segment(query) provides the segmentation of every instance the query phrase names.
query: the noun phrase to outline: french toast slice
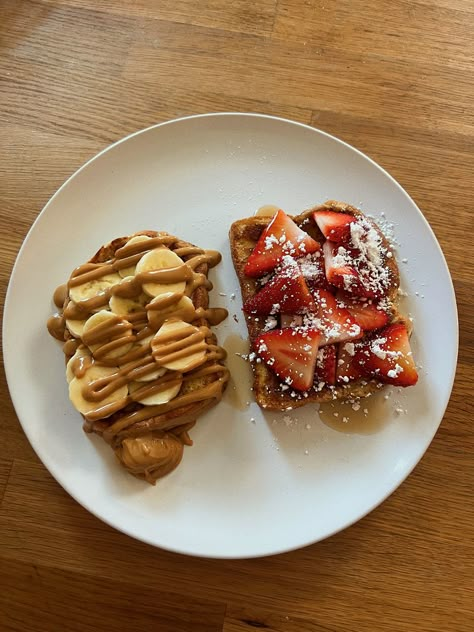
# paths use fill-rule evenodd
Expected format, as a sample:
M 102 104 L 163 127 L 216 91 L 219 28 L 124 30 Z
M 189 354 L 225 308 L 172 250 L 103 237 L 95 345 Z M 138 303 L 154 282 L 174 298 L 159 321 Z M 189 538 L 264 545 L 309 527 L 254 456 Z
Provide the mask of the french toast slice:
M 192 445 L 188 432 L 199 416 L 219 401 L 228 381 L 228 371 L 224 364 L 225 352 L 218 344 L 210 326 L 226 318 L 226 310 L 209 308 L 209 295 L 212 285 L 208 279 L 209 269 L 220 261 L 220 255 L 212 251 L 206 251 L 165 232 L 143 231 L 118 238 L 102 246 L 88 262 L 74 271 L 67 284 L 56 296 L 64 295 L 64 299 L 56 303 L 60 312 L 53 317 L 62 327 L 48 327 L 54 336 L 63 341 L 67 366 L 79 349 L 85 348 L 87 363 L 123 372 L 129 391 L 102 415 L 100 408 L 87 413 L 79 409 L 84 419 L 84 431 L 97 433 L 112 447 L 120 463 L 132 474 L 153 484 L 176 467 L 182 458 L 184 445 Z M 145 293 L 146 282 L 141 282 L 136 293 L 143 304 L 117 316 L 119 327 L 127 329 L 122 355 L 102 358 L 84 334 L 76 330 L 80 318 L 84 324 L 99 311 L 111 312 L 111 290 L 101 288 L 104 298 L 99 293 L 91 299 L 95 304 L 76 302 L 71 284 L 77 273 L 87 279 L 88 274 L 96 275 L 99 281 L 121 275 L 122 279 L 114 281 L 114 287 L 138 277 L 137 271 L 140 260 L 154 249 L 170 250 L 176 260 L 175 267 L 161 270 L 160 282 L 170 291 L 153 296 Z M 203 356 L 196 367 L 172 368 L 182 357 L 165 367 L 153 363 L 157 356 L 153 341 L 165 325 L 171 323 L 187 326 L 191 335 L 197 337 Z M 176 391 L 168 401 L 144 403 L 149 393 L 155 395 L 176 383 Z M 162 309 L 149 310 L 150 304 L 164 294 L 167 302 Z M 152 368 L 137 383 L 130 376 L 139 364 L 138 370 L 146 371 L 146 366 Z M 69 375 L 69 382 L 81 377 L 83 368 L 76 360 L 77 370 Z M 130 266 L 118 270 L 121 252 Z M 130 382 L 145 394 L 134 398 Z M 168 344 L 180 344 L 180 332 Z M 176 279 L 179 275 L 184 288 L 176 288 Z M 112 330 L 106 343 L 117 339 Z M 110 266 L 117 268 L 107 277 Z M 131 270 L 131 276 L 125 276 L 124 270 Z M 74 318 L 68 320 L 68 312 L 74 313 Z M 182 308 L 183 295 L 186 304 Z M 100 324 L 95 328 L 100 333 Z M 76 408 L 76 401 L 70 397 Z
M 253 390 L 256 400 L 260 407 L 270 410 L 289 410 L 311 403 L 317 403 L 339 399 L 348 399 L 364 397 L 378 390 L 383 385 L 379 380 L 365 376 L 343 383 L 333 385 L 320 383 L 303 392 L 293 389 L 283 382 L 256 353 L 252 352 L 249 357 L 253 372 Z M 383 265 L 387 273 L 387 283 L 383 293 L 383 299 L 389 323 L 404 323 L 409 332 L 411 328 L 410 322 L 399 313 L 397 305 L 399 293 L 399 273 L 392 247 L 377 225 L 354 206 L 341 202 L 330 200 L 323 204 L 315 206 L 295 216 L 290 216 L 296 225 L 322 246 L 325 239 L 313 218 L 313 212 L 327 210 L 351 215 L 356 218 L 364 217 L 377 232 L 380 237 L 383 254 Z M 254 216 L 233 222 L 229 233 L 231 254 L 241 290 L 242 300 L 244 305 L 262 289 L 261 279 L 248 276 L 245 271 L 248 259 L 272 218 L 263 216 Z M 255 352 L 255 342 L 267 328 L 267 318 L 263 315 L 244 312 L 249 336 L 250 346 Z

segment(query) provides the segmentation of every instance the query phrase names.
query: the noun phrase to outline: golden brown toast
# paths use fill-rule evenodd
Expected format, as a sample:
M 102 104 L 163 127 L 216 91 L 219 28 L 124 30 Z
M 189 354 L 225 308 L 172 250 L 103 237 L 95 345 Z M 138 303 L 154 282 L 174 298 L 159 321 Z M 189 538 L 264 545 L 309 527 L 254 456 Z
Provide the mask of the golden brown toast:
M 282 382 L 265 364 L 250 354 L 250 359 L 254 377 L 253 388 L 256 401 L 262 408 L 272 410 L 289 410 L 311 403 L 316 403 L 339 399 L 348 399 L 364 397 L 378 390 L 382 386 L 379 381 L 372 379 L 356 380 L 348 384 L 331 387 L 325 386 L 319 391 L 311 390 L 303 394 L 288 390 L 282 391 Z M 258 279 L 247 277 L 244 271 L 245 265 L 261 234 L 268 224 L 271 218 L 262 216 L 254 216 L 233 222 L 229 233 L 231 254 L 241 289 L 243 303 L 256 294 L 260 288 Z M 357 217 L 363 215 L 359 210 L 348 204 L 331 200 L 291 217 L 297 225 L 321 244 L 325 239 L 311 216 L 314 211 L 324 209 L 352 214 Z M 386 298 L 390 313 L 390 322 L 404 322 L 409 325 L 399 313 L 397 307 L 399 280 L 398 266 L 390 244 L 379 228 L 371 221 L 381 237 L 384 249 L 392 254 L 390 258 L 385 257 L 384 264 L 390 271 L 390 285 L 386 294 Z M 257 337 L 264 331 L 265 317 L 245 314 L 251 349 Z
M 213 285 L 207 279 L 209 268 L 219 260 L 217 252 L 209 257 L 204 250 L 163 232 L 143 231 L 126 237 L 120 237 L 101 247 L 87 263 L 93 264 L 99 268 L 117 260 L 117 254 L 133 237 L 144 236 L 153 239 L 164 238 L 164 246 L 179 256 L 184 263 L 199 259 L 192 269 L 193 273 L 188 295 L 196 312 L 186 321 L 206 332 L 205 339 L 207 359 L 194 369 L 182 374 L 183 380 L 178 394 L 168 403 L 147 406 L 137 401 L 127 401 L 124 406 L 107 416 L 96 418 L 84 415 L 84 429 L 102 436 L 113 448 L 119 460 L 132 474 L 154 484 L 158 478 L 173 470 L 181 459 L 183 446 L 192 444 L 187 432 L 194 424 L 197 417 L 218 402 L 227 384 L 228 372 L 224 364 L 225 351 L 217 345 L 216 336 L 211 332 L 209 319 L 223 320 L 225 310 L 209 310 L 209 292 Z M 64 312 L 71 304 L 74 310 L 74 303 L 67 288 L 64 301 L 58 317 L 62 319 L 63 328 L 64 350 L 67 362 L 84 341 L 70 332 L 64 317 Z M 146 442 L 159 454 L 154 464 L 145 458 L 143 465 L 124 454 L 124 445 L 131 446 L 136 452 L 140 447 L 145 455 L 148 449 Z M 133 334 L 138 335 L 143 328 L 150 327 L 145 310 L 142 319 L 131 320 Z M 153 386 L 153 380 L 142 384 Z M 99 309 L 108 309 L 105 302 Z M 91 314 L 85 313 L 83 318 L 87 319 Z M 151 349 L 148 353 L 152 363 Z

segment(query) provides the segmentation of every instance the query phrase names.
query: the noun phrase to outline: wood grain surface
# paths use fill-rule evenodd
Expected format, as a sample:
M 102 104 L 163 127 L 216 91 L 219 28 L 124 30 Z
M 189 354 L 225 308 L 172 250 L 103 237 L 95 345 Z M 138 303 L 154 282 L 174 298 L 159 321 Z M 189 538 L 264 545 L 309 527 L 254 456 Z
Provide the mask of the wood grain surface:
M 292 553 L 257 560 L 219 561 L 190 558 L 151 548 L 113 530 L 88 513 L 63 491 L 39 462 L 22 431 L 9 398 L 3 370 L 0 383 L 0 631 L 172 631 L 241 632 L 260 628 L 279 632 L 470 631 L 474 629 L 473 390 L 474 320 L 472 302 L 474 279 L 470 257 L 474 232 L 472 175 L 474 171 L 474 3 L 467 0 L 2 0 L 0 7 L 0 271 L 2 304 L 15 256 L 31 224 L 54 191 L 81 164 L 111 142 L 151 124 L 187 114 L 231 110 L 269 113 L 308 123 L 336 135 L 361 149 L 387 169 L 411 194 L 434 229 L 449 264 L 457 296 L 460 320 L 459 366 L 453 392 L 442 426 L 425 456 L 410 477 L 383 505 L 352 527 L 323 542 Z

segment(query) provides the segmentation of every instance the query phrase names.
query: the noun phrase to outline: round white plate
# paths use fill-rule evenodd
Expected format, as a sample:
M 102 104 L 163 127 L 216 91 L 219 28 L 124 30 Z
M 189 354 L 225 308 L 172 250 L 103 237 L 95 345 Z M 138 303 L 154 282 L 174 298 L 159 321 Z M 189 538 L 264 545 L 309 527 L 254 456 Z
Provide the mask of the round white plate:
M 311 127 L 272 117 L 231 113 L 190 117 L 158 125 L 126 138 L 96 156 L 68 180 L 51 199 L 34 224 L 20 252 L 10 282 L 4 316 L 4 354 L 9 388 L 19 419 L 35 451 L 54 477 L 78 502 L 107 523 L 136 538 L 173 551 L 209 557 L 253 557 L 286 551 L 321 540 L 361 518 L 388 496 L 402 482 L 423 455 L 442 419 L 453 384 L 457 353 L 457 315 L 451 278 L 437 241 L 416 205 L 396 182 L 370 159 L 341 141 Z M 350 202 L 394 224 L 403 288 L 410 294 L 405 306 L 414 319 L 413 349 L 421 369 L 418 386 L 394 393 L 378 413 L 376 433 L 339 432 L 321 422 L 313 405 L 287 415 L 264 413 L 254 404 L 236 406 L 233 382 L 221 403 L 200 419 L 192 434 L 195 446 L 187 448 L 180 468 L 153 487 L 133 478 L 119 467 L 111 450 L 100 438 L 83 435 L 81 418 L 68 401 L 61 346 L 47 334 L 45 323 L 52 310 L 51 295 L 56 286 L 64 282 L 74 267 L 88 259 L 104 241 L 142 229 L 166 230 L 201 246 L 222 251 L 224 261 L 213 272 L 212 304 L 226 306 L 232 315 L 217 331 L 221 343 L 229 342 L 236 334 L 246 337 L 240 296 L 226 237 L 232 220 L 251 215 L 260 205 L 272 203 L 294 213 L 330 198 Z M 245 386 L 246 363 L 232 353 L 230 364 L 235 382 Z

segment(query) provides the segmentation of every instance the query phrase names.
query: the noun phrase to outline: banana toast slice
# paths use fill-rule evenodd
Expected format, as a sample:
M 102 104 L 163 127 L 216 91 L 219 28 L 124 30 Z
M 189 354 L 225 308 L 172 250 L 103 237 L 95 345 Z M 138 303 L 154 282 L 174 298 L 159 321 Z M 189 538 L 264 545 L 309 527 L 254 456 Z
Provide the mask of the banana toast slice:
M 416 372 L 408 342 L 411 325 L 398 311 L 399 270 L 392 247 L 376 223 L 352 205 L 331 200 L 291 217 L 279 210 L 274 217 L 256 216 L 235 221 L 229 231 L 231 254 L 240 285 L 251 349 L 250 358 L 254 378 L 253 389 L 256 401 L 262 408 L 272 410 L 290 410 L 310 403 L 365 397 L 388 383 L 406 386 L 416 382 Z
M 225 352 L 219 345 L 210 327 L 227 317 L 226 310 L 209 308 L 209 295 L 212 285 L 208 279 L 208 270 L 220 261 L 219 252 L 206 251 L 165 232 L 144 231 L 125 237 L 120 237 L 101 247 L 89 261 L 74 270 L 67 283 L 56 290 L 54 299 L 59 311 L 48 322 L 49 333 L 63 342 L 70 399 L 84 419 L 84 431 L 98 433 L 111 446 L 120 462 L 130 473 L 153 484 L 176 467 L 182 458 L 184 445 L 192 445 L 188 433 L 197 417 L 219 401 L 228 381 L 228 372 L 224 364 Z

